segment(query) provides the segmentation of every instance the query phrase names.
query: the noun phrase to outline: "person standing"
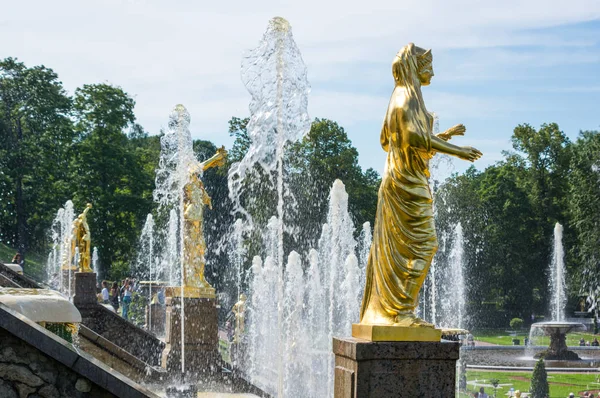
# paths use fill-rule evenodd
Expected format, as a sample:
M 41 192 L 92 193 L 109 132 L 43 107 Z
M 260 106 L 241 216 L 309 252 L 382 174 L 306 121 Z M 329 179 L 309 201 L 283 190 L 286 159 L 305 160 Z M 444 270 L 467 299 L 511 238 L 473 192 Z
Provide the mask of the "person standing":
M 489 395 L 485 393 L 484 388 L 485 387 L 481 387 L 479 393 L 478 397 L 481 398 L 489 398 Z
M 126 279 L 125 284 L 123 288 L 123 294 L 122 305 L 123 303 L 122 317 L 127 320 L 128 320 L 128 315 L 129 307 L 131 302 L 132 290 L 131 283 L 129 279 Z
M 111 288 L 110 297 L 111 304 L 115 310 L 115 312 L 118 312 L 119 304 L 119 289 L 118 282 L 114 282 Z
M 12 263 L 15 264 L 22 266 L 23 264 L 23 262 L 21 254 L 18 252 L 17 252 L 12 259 Z
M 108 285 L 107 281 L 103 281 L 102 284 L 102 291 L 101 289 L 102 300 L 103 304 L 109 304 L 109 296 Z

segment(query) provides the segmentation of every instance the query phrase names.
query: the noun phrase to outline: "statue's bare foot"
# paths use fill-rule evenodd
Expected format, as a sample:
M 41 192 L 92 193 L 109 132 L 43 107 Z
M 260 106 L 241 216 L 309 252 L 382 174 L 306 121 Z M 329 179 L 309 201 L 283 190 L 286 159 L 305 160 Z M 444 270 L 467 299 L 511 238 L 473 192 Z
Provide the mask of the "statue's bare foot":
M 411 313 L 406 313 L 400 314 L 396 317 L 396 321 L 394 325 L 398 326 L 411 327 L 419 327 L 436 328 L 433 324 L 427 322 L 417 317 L 414 313 L 410 312 Z
M 435 328 L 435 325 L 431 323 L 425 321 L 420 318 L 416 317 L 415 318 L 412 326 L 424 327 L 431 328 Z

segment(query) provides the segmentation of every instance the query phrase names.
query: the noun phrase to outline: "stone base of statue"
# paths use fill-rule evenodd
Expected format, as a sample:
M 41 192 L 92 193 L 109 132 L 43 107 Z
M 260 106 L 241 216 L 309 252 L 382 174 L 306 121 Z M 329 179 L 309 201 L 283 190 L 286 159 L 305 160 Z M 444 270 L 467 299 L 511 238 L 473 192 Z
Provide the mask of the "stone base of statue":
M 194 378 L 201 377 L 205 380 L 220 375 L 222 361 L 218 348 L 218 313 L 213 289 L 212 297 L 166 297 L 166 334 L 165 339 L 167 346 L 163 353 L 163 365 L 169 372 L 175 376 L 183 374 L 185 378 Z M 182 312 L 182 303 L 185 320 L 183 327 L 184 331 L 184 338 L 182 342 L 181 318 Z M 173 293 L 178 290 L 174 288 Z M 184 355 L 182 360 L 182 350 Z
M 96 290 L 97 277 L 96 273 L 90 272 L 76 272 L 73 274 L 74 286 L 73 304 L 77 307 L 83 307 L 98 304 L 97 289 Z
M 407 327 L 391 325 L 363 324 L 352 324 L 352 336 L 363 340 L 374 341 L 411 341 L 415 342 L 419 341 L 426 342 L 440 342 L 442 333 L 442 330 L 428 327 Z
M 454 342 L 416 341 L 370 341 L 354 338 L 333 338 L 333 351 L 335 355 L 335 379 L 334 398 L 425 397 L 455 397 L 456 363 L 459 357 L 459 344 Z M 427 328 L 412 328 L 419 330 Z

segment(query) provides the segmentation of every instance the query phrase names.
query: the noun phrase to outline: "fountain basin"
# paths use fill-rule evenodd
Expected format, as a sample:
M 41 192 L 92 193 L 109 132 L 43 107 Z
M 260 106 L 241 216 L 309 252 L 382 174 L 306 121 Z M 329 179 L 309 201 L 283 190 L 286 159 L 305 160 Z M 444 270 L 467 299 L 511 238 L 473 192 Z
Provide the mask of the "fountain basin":
M 567 334 L 573 331 L 585 331 L 586 327 L 582 323 L 558 321 L 552 321 L 548 322 L 541 322 L 532 324 L 530 334 L 534 334 L 536 330 L 540 330 L 545 335 L 550 337 L 550 345 L 548 349 L 539 353 L 534 356 L 536 358 L 543 358 L 546 360 L 557 360 L 562 361 L 567 360 L 573 360 L 577 361 L 581 359 L 576 353 L 568 349 L 566 343 L 566 334 Z

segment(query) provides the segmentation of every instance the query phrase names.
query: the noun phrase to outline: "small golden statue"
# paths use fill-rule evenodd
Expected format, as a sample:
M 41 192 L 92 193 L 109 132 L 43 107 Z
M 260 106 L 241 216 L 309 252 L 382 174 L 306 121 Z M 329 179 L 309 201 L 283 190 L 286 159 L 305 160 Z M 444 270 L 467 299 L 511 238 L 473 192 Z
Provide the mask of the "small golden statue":
M 185 297 L 215 297 L 215 289 L 205 280 L 205 260 L 206 244 L 203 231 L 203 217 L 204 205 L 212 209 L 211 199 L 207 193 L 198 174 L 210 168 L 222 166 L 225 162 L 227 154 L 226 149 L 222 147 L 217 150 L 216 154 L 204 162 L 197 164 L 189 170 L 189 181 L 184 187 L 184 273 L 183 284 Z
M 441 331 L 432 325 L 416 317 L 415 312 L 418 302 L 418 295 L 438 246 L 433 216 L 432 197 L 428 182 L 429 175 L 429 160 L 438 152 L 456 156 L 467 161 L 476 161 L 482 154 L 477 149 L 470 147 L 460 147 L 447 142 L 452 136 L 464 134 L 465 128 L 461 123 L 438 135 L 432 135 L 434 117 L 426 110 L 421 91 L 421 86 L 428 86 L 433 75 L 431 50 L 424 50 L 411 43 L 400 50 L 391 64 L 395 85 L 383 124 L 380 140 L 383 148 L 387 153 L 386 165 L 379 190 L 377 211 L 372 244 L 366 272 L 366 283 L 359 323 L 353 325 L 353 336 L 373 341 L 440 341 Z
M 247 298 L 245 294 L 241 293 L 239 297 L 239 301 L 233 306 L 232 311 L 235 317 L 235 326 L 234 343 L 240 343 L 244 334 L 245 330 L 245 322 L 246 302 Z
M 83 212 L 74 221 L 72 225 L 72 231 L 70 239 L 70 255 L 63 259 L 63 269 L 77 269 L 81 272 L 94 272 L 91 268 L 91 238 L 90 229 L 87 220 L 87 212 L 93 207 L 89 202 Z M 73 268 L 71 265 L 77 251 L 78 253 L 78 263 Z

